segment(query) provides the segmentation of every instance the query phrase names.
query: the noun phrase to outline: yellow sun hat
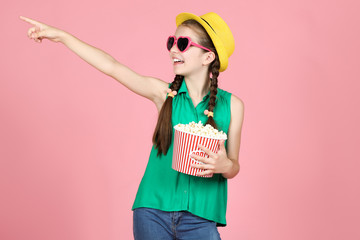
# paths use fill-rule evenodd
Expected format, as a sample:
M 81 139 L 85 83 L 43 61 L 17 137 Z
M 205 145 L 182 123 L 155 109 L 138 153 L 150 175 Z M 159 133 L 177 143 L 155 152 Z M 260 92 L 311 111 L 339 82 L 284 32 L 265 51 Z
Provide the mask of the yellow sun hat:
M 225 71 L 228 65 L 228 59 L 232 54 L 235 48 L 235 44 L 234 39 L 232 33 L 230 29 L 224 20 L 217 14 L 212 12 L 199 16 L 195 15 L 191 13 L 180 13 L 176 18 L 176 25 L 178 26 L 184 22 L 184 21 L 192 19 L 198 22 L 203 26 L 210 37 L 215 47 L 219 57 L 220 63 L 220 67 L 219 71 L 221 72 Z

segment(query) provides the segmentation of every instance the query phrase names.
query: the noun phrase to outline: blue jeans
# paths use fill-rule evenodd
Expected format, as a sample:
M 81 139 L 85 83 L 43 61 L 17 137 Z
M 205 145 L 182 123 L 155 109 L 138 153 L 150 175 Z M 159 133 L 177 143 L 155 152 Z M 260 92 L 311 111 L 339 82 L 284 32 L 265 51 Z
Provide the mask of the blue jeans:
M 185 211 L 175 212 L 165 212 L 160 210 L 148 208 L 138 208 L 133 211 L 133 232 L 135 240 L 208 240 L 221 240 L 215 222 L 201 218 Z

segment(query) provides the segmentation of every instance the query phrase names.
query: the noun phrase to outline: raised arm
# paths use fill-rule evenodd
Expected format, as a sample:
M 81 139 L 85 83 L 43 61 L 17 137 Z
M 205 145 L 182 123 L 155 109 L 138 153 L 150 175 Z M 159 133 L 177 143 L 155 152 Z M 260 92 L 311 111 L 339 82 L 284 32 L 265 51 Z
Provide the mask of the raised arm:
M 85 61 L 100 71 L 113 78 L 135 93 L 147 98 L 154 102 L 159 110 L 165 100 L 166 90 L 168 87 L 168 83 L 156 78 L 143 76 L 131 70 L 131 69 L 120 63 L 111 56 L 105 52 L 84 42 L 72 35 L 64 31 L 29 18 L 22 16 L 19 18 L 33 25 L 28 31 L 28 37 L 39 43 L 44 39 L 47 39 L 54 42 L 61 42 L 72 51 Z

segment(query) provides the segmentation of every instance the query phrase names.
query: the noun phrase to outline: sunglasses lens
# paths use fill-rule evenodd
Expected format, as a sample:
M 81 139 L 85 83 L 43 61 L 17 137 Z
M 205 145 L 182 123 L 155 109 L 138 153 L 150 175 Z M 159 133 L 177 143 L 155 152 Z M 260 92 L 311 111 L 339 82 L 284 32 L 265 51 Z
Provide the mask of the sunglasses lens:
M 189 42 L 190 41 L 186 38 L 179 38 L 177 42 L 178 49 L 182 52 L 186 49 L 187 49 Z
M 173 38 L 175 37 L 169 37 L 167 43 L 167 49 L 170 51 L 171 48 L 173 47 L 175 39 Z

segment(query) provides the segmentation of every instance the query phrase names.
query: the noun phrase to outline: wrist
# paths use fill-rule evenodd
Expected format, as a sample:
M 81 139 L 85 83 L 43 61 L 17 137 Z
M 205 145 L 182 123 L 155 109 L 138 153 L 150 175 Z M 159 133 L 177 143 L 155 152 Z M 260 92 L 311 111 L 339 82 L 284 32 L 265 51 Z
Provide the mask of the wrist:
M 227 173 L 231 172 L 233 168 L 234 163 L 233 162 L 232 160 L 228 158 L 228 168 L 226 169 L 228 169 Z
M 59 30 L 58 36 L 59 38 L 59 42 L 60 42 L 66 45 L 69 41 L 69 40 L 72 36 L 72 35 L 62 30 Z
M 226 171 L 222 173 L 222 176 L 225 178 L 229 179 L 234 177 L 238 174 L 239 170 L 239 165 L 237 161 L 235 160 L 228 159 L 229 161 L 227 166 L 226 167 Z
M 230 173 L 232 169 L 233 165 L 232 159 L 231 161 L 229 158 L 227 158 L 226 163 L 224 170 L 223 175 L 226 175 Z

